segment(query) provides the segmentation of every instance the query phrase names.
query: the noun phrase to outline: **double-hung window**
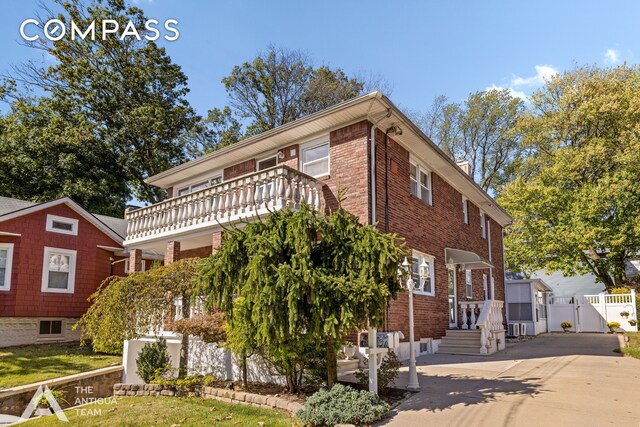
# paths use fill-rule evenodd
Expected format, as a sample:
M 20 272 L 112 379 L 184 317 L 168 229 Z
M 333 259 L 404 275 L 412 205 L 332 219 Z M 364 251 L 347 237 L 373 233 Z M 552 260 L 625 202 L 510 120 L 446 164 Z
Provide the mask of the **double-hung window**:
M 472 270 L 467 269 L 465 272 L 466 293 L 467 298 L 473 298 L 472 276 Z
M 425 167 L 416 162 L 412 161 L 410 163 L 410 186 L 411 194 L 420 199 L 424 203 L 428 205 L 432 205 L 432 187 L 431 172 Z
M 413 252 L 411 265 L 412 271 L 411 273 L 415 288 L 415 293 L 433 296 L 435 295 L 435 268 L 434 270 L 435 261 L 434 257 L 414 250 Z M 424 261 L 427 265 L 426 270 L 428 277 L 424 277 L 420 270 Z
M 6 291 L 10 290 L 11 280 L 12 261 L 13 255 L 13 251 L 14 243 L 0 243 L 0 291 Z
M 329 175 L 329 142 L 323 142 L 323 143 L 311 146 L 302 150 L 302 172 L 313 177 L 319 177 Z
M 481 237 L 484 239 L 486 239 L 486 219 L 485 214 L 484 212 L 480 212 L 480 219 Z
M 42 281 L 42 292 L 61 293 L 74 293 L 75 280 L 76 258 L 77 254 L 75 250 L 64 249 L 45 247 L 44 251 Z

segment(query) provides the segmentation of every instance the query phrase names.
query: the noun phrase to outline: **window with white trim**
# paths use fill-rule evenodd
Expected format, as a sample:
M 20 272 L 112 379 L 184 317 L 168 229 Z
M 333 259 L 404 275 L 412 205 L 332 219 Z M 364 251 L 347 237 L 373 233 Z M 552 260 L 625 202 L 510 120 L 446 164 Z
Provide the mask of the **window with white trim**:
M 46 227 L 46 231 L 59 233 L 63 234 L 76 235 L 78 234 L 78 219 L 69 218 L 53 215 L 47 215 Z
M 274 167 L 277 165 L 277 156 L 273 156 L 257 161 L 257 171 L 261 171 L 269 168 Z
M 75 278 L 76 260 L 77 252 L 74 250 L 46 247 L 44 249 L 42 283 L 42 292 L 63 293 L 74 293 Z
M 11 280 L 12 263 L 14 243 L 0 243 L 0 291 L 6 291 L 10 290 Z
M 222 175 L 219 175 L 212 178 L 183 187 L 178 190 L 177 195 L 181 196 L 195 192 L 211 186 L 219 185 L 222 181 Z
M 467 298 L 473 298 L 472 276 L 472 270 L 467 269 L 465 272 L 466 293 Z
M 415 293 L 433 296 L 435 295 L 435 259 L 433 256 L 413 250 L 412 253 L 412 260 L 411 264 L 412 272 L 412 277 L 415 285 Z M 428 277 L 425 279 L 421 279 L 420 268 L 423 262 L 426 262 L 428 271 Z
M 486 221 L 485 214 L 484 212 L 480 212 L 480 221 L 481 235 L 483 239 L 486 239 Z
M 428 205 L 432 205 L 432 186 L 431 171 L 417 162 L 411 161 L 410 164 L 410 186 L 411 194 L 420 199 L 424 203 Z
M 465 224 L 469 224 L 468 207 L 468 200 L 467 198 L 463 196 L 462 199 L 463 222 Z
M 313 146 L 302 150 L 302 172 L 313 177 L 317 177 L 324 176 L 329 174 L 329 142 L 324 142 L 324 143 Z
M 41 320 L 39 323 L 39 335 L 62 335 L 62 320 Z

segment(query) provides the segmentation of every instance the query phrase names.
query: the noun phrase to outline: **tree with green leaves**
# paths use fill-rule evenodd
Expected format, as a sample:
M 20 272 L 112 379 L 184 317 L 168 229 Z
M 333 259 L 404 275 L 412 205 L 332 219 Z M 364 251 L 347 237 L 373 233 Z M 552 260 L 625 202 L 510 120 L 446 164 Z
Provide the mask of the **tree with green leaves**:
M 513 215 L 514 221 L 505 238 L 507 265 L 526 271 L 538 270 L 559 271 L 566 275 L 592 273 L 609 288 L 625 281 L 625 260 L 640 252 L 640 102 L 640 67 L 622 66 L 614 68 L 581 67 L 555 77 L 531 98 L 532 108 L 517 129 L 531 154 L 523 165 L 522 176 L 507 185 L 498 201 Z
M 312 358 L 320 344 L 325 347 L 329 387 L 337 380 L 336 350 L 344 336 L 370 326 L 382 326 L 387 304 L 399 290 L 397 271 L 405 253 L 402 245 L 395 235 L 382 233 L 373 227 L 360 224 L 355 216 L 341 208 L 328 215 L 321 214 L 304 203 L 297 211 L 288 209 L 272 213 L 265 219 L 226 231 L 221 248 L 204 263 L 200 283 L 200 291 L 206 299 L 208 306 L 224 311 L 228 324 L 227 338 L 233 348 L 243 350 L 256 347 L 286 376 L 290 391 L 295 391 L 300 385 L 305 362 Z
M 241 120 L 248 120 L 248 125 L 244 136 L 251 136 L 279 126 L 354 97 L 361 94 L 365 85 L 360 79 L 348 77 L 342 69 L 332 69 L 327 66 L 314 67 L 306 54 L 298 50 L 290 50 L 270 45 L 266 52 L 259 53 L 253 60 L 234 67 L 230 74 L 222 79 L 233 110 Z
M 436 97 L 430 109 L 423 115 L 412 113 L 422 130 L 440 146 L 446 154 L 455 161 L 468 161 L 470 166 L 470 174 L 484 190 L 498 194 L 504 185 L 514 177 L 523 155 L 523 149 L 519 135 L 515 130 L 515 125 L 526 109 L 523 100 L 512 97 L 508 90 L 492 89 L 473 93 L 462 103 L 451 103 L 443 96 Z
M 31 103 L 46 110 L 43 114 L 52 115 L 67 127 L 75 128 L 78 123 L 82 123 L 82 132 L 75 136 L 71 130 L 65 135 L 76 138 L 57 142 L 72 145 L 84 144 L 89 141 L 97 156 L 102 156 L 105 171 L 115 171 L 111 184 L 118 187 L 123 179 L 127 183 L 128 193 L 118 206 L 122 206 L 131 195 L 141 201 L 155 203 L 165 198 L 162 190 L 146 184 L 145 179 L 182 162 L 186 159 L 184 147 L 185 138 L 201 123 L 184 96 L 188 93 L 186 77 L 179 66 L 173 63 L 163 48 L 145 38 L 149 31 L 145 29 L 145 17 L 142 9 L 126 6 L 123 0 L 94 1 L 86 4 L 78 0 L 65 1 L 58 0 L 60 14 L 45 9 L 46 19 L 52 17 L 59 18 L 69 29 L 71 20 L 80 28 L 87 28 L 92 21 L 100 22 L 105 19 L 115 19 L 119 24 L 121 33 L 102 36 L 102 26 L 96 25 L 95 40 L 69 37 L 53 42 L 44 37 L 30 43 L 31 47 L 42 50 L 54 60 L 53 64 L 43 68 L 32 62 L 15 67 L 4 87 L 24 86 L 28 89 L 37 88 L 44 97 L 31 99 Z M 118 37 L 131 20 L 141 37 Z M 46 117 L 41 120 L 42 132 L 49 133 L 57 131 L 48 127 Z M 0 144 L 12 143 L 13 134 L 0 136 Z M 92 191 L 104 196 L 102 189 L 84 188 L 86 192 Z M 28 168 L 28 159 L 18 158 L 15 161 L 24 163 L 21 167 Z M 102 212 L 101 207 L 85 206 L 91 210 Z M 78 170 L 78 177 L 81 182 L 86 177 Z M 17 93 L 18 98 L 28 98 L 25 94 Z M 113 194 L 122 195 L 119 187 Z M 10 192 L 2 194 L 12 196 Z
M 90 341 L 95 351 L 114 354 L 122 353 L 124 341 L 135 339 L 150 333 L 158 334 L 170 318 L 167 313 L 175 313 L 174 304 L 175 299 L 195 298 L 196 280 L 200 271 L 200 258 L 188 258 L 163 266 L 155 266 L 144 272 L 135 272 L 123 277 L 115 276 L 107 278 L 89 299 L 92 305 L 73 328 L 80 328 L 83 340 Z M 180 374 L 186 374 L 186 351 L 183 351 L 180 363 Z

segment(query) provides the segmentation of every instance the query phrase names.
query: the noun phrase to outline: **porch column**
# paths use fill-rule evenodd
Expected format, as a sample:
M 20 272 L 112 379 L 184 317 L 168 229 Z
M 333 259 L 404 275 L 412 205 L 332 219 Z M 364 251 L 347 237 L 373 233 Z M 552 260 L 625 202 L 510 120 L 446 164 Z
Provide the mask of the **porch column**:
M 130 251 L 129 266 L 129 274 L 135 272 L 141 272 L 142 270 L 142 250 L 140 249 L 135 249 Z
M 180 258 L 180 241 L 172 241 L 168 242 L 165 254 L 164 261 L 164 265 L 168 265 L 179 260 Z
M 219 250 L 222 243 L 222 231 L 217 231 L 219 232 L 214 232 L 212 235 L 212 254 L 214 254 Z

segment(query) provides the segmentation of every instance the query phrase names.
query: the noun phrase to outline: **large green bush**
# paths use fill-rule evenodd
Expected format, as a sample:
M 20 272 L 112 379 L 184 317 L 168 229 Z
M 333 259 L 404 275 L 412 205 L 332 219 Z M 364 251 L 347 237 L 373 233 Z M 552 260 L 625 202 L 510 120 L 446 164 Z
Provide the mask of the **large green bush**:
M 322 389 L 314 394 L 306 401 L 304 409 L 298 411 L 297 416 L 306 426 L 321 427 L 332 427 L 338 424 L 369 425 L 383 418 L 389 410 L 389 405 L 382 401 L 373 393 L 365 391 L 359 391 L 347 386 L 337 384 L 329 390 Z
M 138 375 L 142 378 L 145 383 L 149 383 L 154 379 L 171 369 L 171 359 L 168 353 L 166 340 L 161 338 L 157 341 L 152 343 L 146 344 L 138 354 L 138 357 L 136 361 Z

